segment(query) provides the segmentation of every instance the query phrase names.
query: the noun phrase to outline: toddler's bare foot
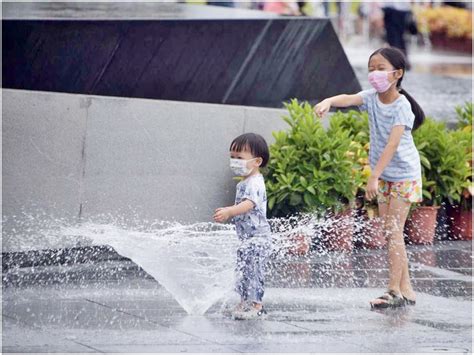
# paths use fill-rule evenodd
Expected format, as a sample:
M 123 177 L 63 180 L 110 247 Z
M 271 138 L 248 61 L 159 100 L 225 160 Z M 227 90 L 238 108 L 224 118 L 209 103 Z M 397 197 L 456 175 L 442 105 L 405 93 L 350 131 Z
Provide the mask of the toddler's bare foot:
M 237 304 L 234 308 L 234 312 L 239 312 L 245 310 L 245 309 L 247 305 L 246 301 L 241 301 L 241 302 Z
M 257 303 L 253 302 L 251 306 L 248 308 L 242 311 L 238 312 L 234 312 L 233 317 L 237 320 L 245 320 L 260 319 L 264 319 L 266 315 L 266 312 L 261 303 Z

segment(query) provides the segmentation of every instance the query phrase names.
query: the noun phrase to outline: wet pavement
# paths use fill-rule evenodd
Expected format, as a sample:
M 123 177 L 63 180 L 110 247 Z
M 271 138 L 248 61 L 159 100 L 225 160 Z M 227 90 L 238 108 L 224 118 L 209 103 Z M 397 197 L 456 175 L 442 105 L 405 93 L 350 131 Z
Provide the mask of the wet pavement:
M 472 353 L 472 244 L 468 241 L 441 241 L 432 246 L 408 246 L 414 286 L 417 292 L 417 305 L 393 310 L 371 311 L 367 301 L 382 293 L 388 276 L 385 259 L 385 250 L 355 250 L 352 254 L 332 253 L 307 257 L 292 257 L 286 263 L 273 263 L 268 276 L 268 288 L 265 298 L 268 315 L 267 320 L 251 321 L 234 321 L 225 315 L 225 310 L 238 300 L 235 295 L 227 296 L 201 316 L 189 316 L 163 287 L 130 260 L 122 258 L 105 258 L 66 265 L 39 266 L 3 269 L 3 352 L 265 352 L 269 353 L 292 352 L 449 352 Z

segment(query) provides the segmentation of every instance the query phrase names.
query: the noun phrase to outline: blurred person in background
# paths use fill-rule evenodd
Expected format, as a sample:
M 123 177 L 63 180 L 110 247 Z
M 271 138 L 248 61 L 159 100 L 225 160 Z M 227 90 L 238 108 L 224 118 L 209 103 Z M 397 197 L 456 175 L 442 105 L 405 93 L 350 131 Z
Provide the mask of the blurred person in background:
M 305 16 L 307 15 L 304 10 L 305 7 L 307 2 L 305 1 L 297 1 L 298 10 L 300 14 L 300 15 Z
M 406 44 L 404 34 L 406 29 L 408 16 L 411 12 L 411 4 L 408 2 L 394 1 L 392 2 L 383 2 L 382 8 L 384 15 L 384 24 L 386 35 L 386 40 L 391 47 L 396 47 L 402 51 L 407 59 L 407 70 L 411 67 L 408 62 L 408 58 Z
M 468 3 L 467 2 L 459 1 L 443 1 L 443 5 L 455 7 L 459 8 L 463 8 L 463 9 L 467 8 Z
M 329 1 L 325 0 L 326 1 L 322 1 L 324 11 L 324 15 L 325 17 L 329 17 Z
M 358 14 L 361 22 L 368 21 L 368 26 L 369 38 L 374 39 L 382 39 L 384 34 L 384 14 L 381 7 L 380 2 L 375 1 L 373 2 L 369 2 L 363 1 L 360 5 L 358 9 Z M 358 26 L 360 26 L 359 33 L 363 32 L 362 31 L 362 23 Z
M 216 6 L 230 7 L 234 7 L 234 2 L 232 1 L 207 1 L 208 6 L 209 5 Z
M 339 39 L 340 38 L 344 40 L 347 34 L 347 30 L 346 26 L 348 22 L 347 20 L 349 11 L 350 9 L 350 2 L 335 1 L 335 5 L 336 3 L 337 13 L 337 21 Z
M 299 12 L 299 7 L 296 1 L 265 1 L 263 4 L 263 10 L 281 15 L 292 16 L 297 16 L 301 15 L 300 10 Z

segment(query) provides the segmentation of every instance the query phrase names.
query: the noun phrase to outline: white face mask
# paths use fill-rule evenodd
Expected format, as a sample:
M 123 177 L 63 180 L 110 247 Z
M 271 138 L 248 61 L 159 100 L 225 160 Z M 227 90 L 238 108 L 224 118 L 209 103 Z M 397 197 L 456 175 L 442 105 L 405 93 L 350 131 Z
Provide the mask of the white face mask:
M 253 168 L 249 168 L 247 167 L 247 163 L 253 160 L 257 159 L 258 158 L 248 159 L 250 160 L 236 159 L 230 158 L 230 168 L 235 176 L 247 176 L 252 172 Z

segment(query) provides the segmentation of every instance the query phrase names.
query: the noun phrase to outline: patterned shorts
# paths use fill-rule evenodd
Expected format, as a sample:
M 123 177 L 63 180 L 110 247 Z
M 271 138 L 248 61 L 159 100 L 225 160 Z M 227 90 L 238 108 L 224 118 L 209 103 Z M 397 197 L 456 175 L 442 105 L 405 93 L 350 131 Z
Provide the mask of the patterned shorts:
M 412 203 L 422 202 L 422 184 L 421 180 L 405 181 L 395 182 L 391 182 L 379 179 L 379 186 L 377 199 L 379 203 L 388 203 L 390 197 L 401 199 L 407 202 Z

